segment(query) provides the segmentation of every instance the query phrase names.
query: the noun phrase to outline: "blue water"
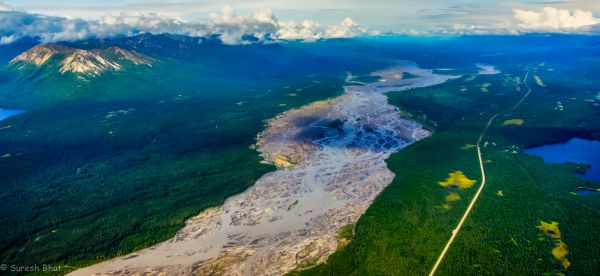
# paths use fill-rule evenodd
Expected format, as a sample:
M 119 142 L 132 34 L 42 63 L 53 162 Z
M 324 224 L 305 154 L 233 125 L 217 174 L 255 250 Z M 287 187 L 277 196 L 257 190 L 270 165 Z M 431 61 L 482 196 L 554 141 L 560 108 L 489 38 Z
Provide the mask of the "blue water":
M 0 109 L 0 121 L 4 120 L 12 116 L 14 116 L 20 114 L 24 112 L 23 110 L 14 110 L 4 109 Z
M 574 138 L 566 142 L 547 145 L 525 149 L 526 153 L 539 156 L 544 159 L 545 162 L 554 163 L 563 163 L 568 162 L 589 164 L 591 166 L 587 173 L 578 175 L 584 178 L 600 182 L 600 141 L 596 141 Z
M 600 195 L 600 191 L 595 189 L 590 188 L 580 187 L 575 190 L 575 194 L 581 196 L 585 196 Z

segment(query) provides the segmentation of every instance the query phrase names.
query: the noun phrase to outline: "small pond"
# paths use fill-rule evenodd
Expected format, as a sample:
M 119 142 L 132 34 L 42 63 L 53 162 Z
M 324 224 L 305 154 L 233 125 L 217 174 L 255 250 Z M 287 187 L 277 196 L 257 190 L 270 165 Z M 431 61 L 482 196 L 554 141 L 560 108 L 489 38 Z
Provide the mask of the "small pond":
M 22 110 L 16 110 L 4 109 L 0 108 L 0 121 L 4 120 L 12 116 L 13 116 L 20 114 L 25 112 Z

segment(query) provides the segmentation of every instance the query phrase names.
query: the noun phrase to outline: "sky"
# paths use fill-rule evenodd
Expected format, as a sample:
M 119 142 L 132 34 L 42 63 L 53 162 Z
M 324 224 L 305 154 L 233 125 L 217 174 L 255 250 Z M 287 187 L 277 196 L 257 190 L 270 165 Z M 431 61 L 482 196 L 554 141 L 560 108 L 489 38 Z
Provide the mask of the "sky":
M 165 31 L 195 35 L 203 35 L 219 32 L 234 31 L 229 40 L 233 43 L 237 43 L 242 32 L 261 35 L 269 32 L 282 39 L 317 39 L 329 37 L 348 37 L 358 35 L 373 35 L 390 32 L 415 35 L 438 34 L 518 34 L 530 32 L 597 33 L 600 28 L 600 0 L 548 1 L 536 0 L 514 1 L 483 0 L 479 1 L 433 0 L 257 0 L 250 1 L 236 0 L 225 1 L 213 0 L 102 0 L 65 0 L 61 1 L 33 0 L 0 0 L 0 44 L 10 43 L 25 35 L 46 35 L 46 40 L 75 39 L 93 35 L 104 36 L 142 31 L 159 32 Z M 44 19 L 41 15 L 52 16 L 53 20 Z

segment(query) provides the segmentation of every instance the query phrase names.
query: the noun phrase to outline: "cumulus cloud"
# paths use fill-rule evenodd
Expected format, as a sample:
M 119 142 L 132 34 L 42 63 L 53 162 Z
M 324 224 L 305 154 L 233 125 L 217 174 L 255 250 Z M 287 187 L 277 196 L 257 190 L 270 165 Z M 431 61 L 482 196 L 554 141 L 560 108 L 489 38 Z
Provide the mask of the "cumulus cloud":
M 482 22 L 467 22 L 459 20 L 450 27 L 444 26 L 426 31 L 418 34 L 441 35 L 517 35 L 540 32 L 561 33 L 596 33 L 600 31 L 600 19 L 594 17 L 593 13 L 588 11 L 559 9 L 552 7 L 545 7 L 538 11 L 529 11 L 518 9 L 512 10 L 512 16 L 507 14 L 508 18 L 501 18 L 488 22 L 484 20 L 479 20 Z
M 357 36 L 363 34 L 367 33 L 367 29 L 358 24 L 349 17 L 347 17 L 341 22 L 340 26 L 332 26 L 326 30 L 326 35 L 329 37 L 341 38 L 345 38 Z
M 589 11 L 577 10 L 572 11 L 564 9 L 559 9 L 551 7 L 545 7 L 540 11 L 527 11 L 519 9 L 514 9 L 514 17 L 520 22 L 519 27 L 526 30 L 549 31 L 571 31 L 586 28 L 600 23 L 599 19 L 594 17 L 593 13 Z
M 279 24 L 280 27 L 277 32 L 277 37 L 281 39 L 296 40 L 305 40 L 309 41 L 316 40 L 323 38 L 346 38 L 369 34 L 375 35 L 377 32 L 370 32 L 364 27 L 358 24 L 347 16 L 339 25 L 327 26 L 324 27 L 317 23 L 311 20 L 305 20 L 299 24 L 292 22 L 283 23 Z
M 324 37 L 324 33 L 322 32 L 322 28 L 319 23 L 311 20 L 305 20 L 299 24 L 292 21 L 288 22 L 280 23 L 280 27 L 277 32 L 277 36 L 282 39 L 295 40 L 303 40 L 312 41 L 320 39 Z
M 237 14 L 231 6 L 225 6 L 220 13 L 214 13 L 209 20 L 189 22 L 178 18 L 172 18 L 152 13 L 148 14 L 122 13 L 118 15 L 106 15 L 97 20 L 68 19 L 63 17 L 49 16 L 18 11 L 0 3 L 0 44 L 8 44 L 25 37 L 33 37 L 38 38 L 43 42 L 68 41 L 84 39 L 92 37 L 109 37 L 119 35 L 133 35 L 141 33 L 167 33 L 180 34 L 203 37 L 213 35 L 219 35 L 223 43 L 230 44 L 245 43 L 244 36 L 251 35 L 261 40 L 280 39 L 314 40 L 326 38 L 349 37 L 368 34 L 368 30 L 355 22 L 350 18 L 345 18 L 339 26 L 323 26 L 311 20 L 305 20 L 301 23 L 291 22 L 280 22 L 271 9 L 264 9 L 244 15 Z

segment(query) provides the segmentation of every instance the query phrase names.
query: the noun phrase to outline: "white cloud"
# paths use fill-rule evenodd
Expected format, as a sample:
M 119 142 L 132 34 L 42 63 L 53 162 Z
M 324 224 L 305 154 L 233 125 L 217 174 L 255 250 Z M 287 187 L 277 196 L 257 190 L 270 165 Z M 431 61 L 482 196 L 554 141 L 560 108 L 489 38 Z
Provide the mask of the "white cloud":
M 271 9 L 267 8 L 244 14 L 238 14 L 231 6 L 225 6 L 220 12 L 212 13 L 209 19 L 198 21 L 189 21 L 170 15 L 151 13 L 118 13 L 106 14 L 98 19 L 89 20 L 34 14 L 13 8 L 0 2 L 0 44 L 9 44 L 25 37 L 37 37 L 43 42 L 70 41 L 96 37 L 100 38 L 121 35 L 133 35 L 147 32 L 156 34 L 163 33 L 181 34 L 202 37 L 218 35 L 225 44 L 251 43 L 243 39 L 247 35 L 251 35 L 262 41 L 275 40 L 298 40 L 311 41 L 330 38 L 345 38 L 363 35 L 378 35 L 378 32 L 369 31 L 349 17 L 345 18 L 337 25 L 324 25 L 312 20 L 290 21 L 280 21 Z M 396 30 L 392 33 L 410 35 L 515 35 L 532 32 L 560 32 L 567 33 L 600 32 L 600 20 L 589 11 L 560 9 L 549 7 L 536 11 L 523 10 L 516 7 L 505 7 L 501 16 L 491 21 L 487 19 L 492 11 L 487 9 L 463 8 L 458 16 L 452 15 L 445 21 L 452 22 L 427 29 L 404 29 Z
M 518 30 L 510 27 L 502 26 L 497 25 L 497 26 L 476 25 L 472 24 L 466 25 L 468 24 L 454 24 L 451 29 L 446 29 L 442 31 L 443 34 L 458 35 L 518 35 L 522 33 Z
M 341 22 L 340 26 L 330 26 L 326 31 L 326 36 L 328 37 L 341 38 L 345 38 L 357 36 L 362 35 L 367 33 L 367 29 L 358 24 L 348 17 L 347 17 Z
M 312 41 L 320 39 L 324 37 L 324 33 L 322 32 L 322 28 L 317 22 L 310 20 L 304 20 L 302 23 L 298 24 L 292 21 L 284 23 L 280 23 L 280 28 L 278 29 L 277 36 L 282 39 L 295 40 L 303 40 Z
M 63 17 L 47 16 L 19 11 L 0 5 L 0 44 L 6 44 L 25 37 L 39 37 L 42 42 L 68 41 L 84 39 L 91 37 L 109 37 L 117 35 L 133 35 L 147 32 L 156 34 L 161 33 L 168 33 L 189 35 L 201 37 L 218 34 L 223 42 L 227 44 L 233 44 L 244 43 L 244 35 L 252 35 L 260 40 L 275 39 L 290 39 L 313 40 L 338 37 L 349 37 L 367 34 L 367 29 L 359 25 L 350 18 L 345 18 L 339 26 L 323 26 L 313 21 L 305 20 L 301 23 L 289 22 L 281 23 L 270 9 L 264 9 L 244 15 L 238 15 L 232 7 L 226 5 L 220 13 L 211 14 L 211 19 L 203 21 L 185 21 L 181 19 L 168 17 L 156 14 L 122 13 L 118 15 L 106 15 L 97 20 L 68 19 Z
M 276 36 L 281 39 L 314 41 L 323 38 L 346 38 L 364 35 L 374 35 L 378 33 L 374 32 L 370 32 L 364 27 L 358 24 L 348 17 L 347 17 L 338 25 L 327 26 L 323 27 L 318 23 L 311 20 L 305 20 L 301 23 L 297 24 L 294 22 L 281 23 Z
M 10 44 L 16 41 L 17 40 L 16 37 L 11 35 L 12 36 L 4 36 L 0 37 L 0 45 Z
M 260 40 L 265 40 L 268 36 L 277 32 L 279 25 L 278 21 L 270 8 L 264 8 L 256 12 L 245 15 L 238 15 L 231 6 L 225 6 L 222 10 L 220 14 L 211 14 L 211 20 L 207 21 L 205 29 L 199 28 L 199 31 L 190 33 L 193 35 L 202 36 L 212 34 L 221 34 L 220 39 L 227 44 L 235 44 L 239 43 L 244 35 L 252 35 L 256 37 Z
M 7 5 L 3 2 L 0 1 L 0 12 L 7 11 L 12 11 L 14 10 L 11 6 Z
M 577 10 L 572 11 L 564 9 L 559 9 L 551 7 L 545 7 L 540 11 L 527 11 L 519 9 L 514 9 L 514 17 L 520 22 L 519 27 L 526 30 L 549 31 L 570 31 L 585 28 L 600 23 L 599 19 L 594 17 L 593 13 L 589 11 Z
M 469 21 L 462 17 L 450 27 L 443 26 L 418 33 L 426 35 L 517 35 L 540 32 L 561 33 L 598 33 L 600 30 L 600 19 L 594 17 L 593 13 L 588 11 L 559 9 L 552 7 L 545 7 L 538 11 L 528 11 L 520 9 L 512 9 L 513 15 L 507 14 L 508 19 L 500 16 L 494 21 L 480 19 Z M 471 13 L 466 13 L 469 15 L 465 18 L 477 17 Z M 483 10 L 477 10 L 481 13 L 490 12 Z

